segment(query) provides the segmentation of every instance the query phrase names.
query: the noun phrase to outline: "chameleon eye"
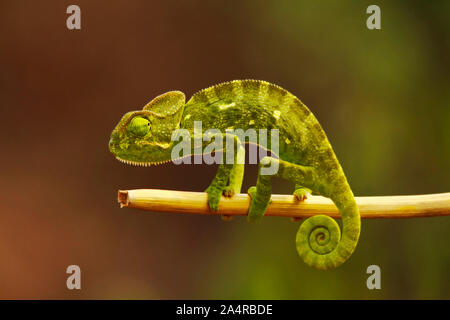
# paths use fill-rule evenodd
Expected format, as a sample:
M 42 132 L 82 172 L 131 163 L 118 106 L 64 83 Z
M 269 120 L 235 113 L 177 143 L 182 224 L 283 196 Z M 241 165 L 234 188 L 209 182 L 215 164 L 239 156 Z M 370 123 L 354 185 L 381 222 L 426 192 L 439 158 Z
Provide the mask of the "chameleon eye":
M 127 130 L 130 132 L 134 135 L 140 137 L 142 137 L 148 134 L 150 130 L 150 122 L 146 119 L 142 117 L 138 116 L 139 117 L 134 117 L 130 122 L 127 127 Z

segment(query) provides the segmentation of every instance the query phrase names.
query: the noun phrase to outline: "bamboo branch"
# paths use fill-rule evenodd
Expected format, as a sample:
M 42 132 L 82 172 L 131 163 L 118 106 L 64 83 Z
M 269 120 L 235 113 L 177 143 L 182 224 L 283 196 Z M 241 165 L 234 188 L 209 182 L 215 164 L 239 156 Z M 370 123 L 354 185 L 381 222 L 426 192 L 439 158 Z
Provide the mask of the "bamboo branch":
M 248 194 L 238 194 L 231 198 L 222 197 L 218 212 L 210 212 L 207 203 L 207 194 L 203 192 L 195 192 L 149 189 L 136 189 L 134 190 L 118 190 L 118 201 L 121 207 L 128 207 L 159 212 L 170 212 L 174 213 L 218 215 L 232 216 L 237 215 L 243 216 L 247 215 L 250 202 Z M 361 218 L 408 218 L 419 217 L 450 216 L 450 193 L 401 196 L 389 196 L 355 197 L 356 201 L 360 210 Z M 339 212 L 331 200 L 320 196 L 310 196 L 303 202 L 296 201 L 292 195 L 279 195 L 273 194 L 272 202 L 267 209 L 265 216 L 272 216 L 291 217 L 295 219 L 301 219 L 320 214 L 327 215 L 334 218 L 340 218 Z

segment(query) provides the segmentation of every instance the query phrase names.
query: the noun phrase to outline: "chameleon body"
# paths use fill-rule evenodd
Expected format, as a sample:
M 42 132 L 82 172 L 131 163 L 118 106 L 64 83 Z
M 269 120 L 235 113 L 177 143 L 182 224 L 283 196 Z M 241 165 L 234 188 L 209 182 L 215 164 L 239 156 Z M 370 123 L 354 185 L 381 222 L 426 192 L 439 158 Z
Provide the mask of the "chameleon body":
M 126 113 L 112 132 L 109 145 L 110 151 L 120 160 L 129 164 L 144 166 L 172 161 L 171 154 L 175 144 L 171 139 L 172 131 L 182 128 L 194 135 L 194 121 L 202 121 L 202 135 L 209 127 L 225 132 L 230 129 L 279 129 L 279 157 L 271 156 L 264 157 L 259 163 L 260 169 L 256 186 L 248 190 L 251 200 L 248 216 L 248 220 L 255 221 L 261 218 L 270 202 L 271 192 L 271 177 L 276 176 L 288 180 L 295 184 L 294 196 L 301 202 L 311 192 L 330 198 L 341 212 L 343 229 L 342 236 L 338 225 L 335 220 L 323 214 L 307 218 L 298 229 L 296 240 L 297 251 L 307 265 L 320 269 L 332 269 L 344 263 L 352 254 L 357 244 L 360 232 L 360 216 L 353 194 L 342 169 L 328 140 L 317 119 L 299 99 L 281 87 L 264 81 L 252 80 L 235 80 L 207 88 L 197 92 L 186 104 L 184 93 L 177 91 L 169 92 L 155 98 L 141 110 Z M 209 210 L 217 210 L 222 194 L 230 197 L 241 191 L 244 169 L 244 165 L 234 161 L 234 164 L 220 164 L 216 175 L 207 190 Z M 278 170 L 274 175 L 262 175 L 261 169 L 272 165 L 277 162 Z M 235 154 L 235 158 L 245 157 L 245 149 L 241 147 Z M 221 137 L 225 140 L 227 133 Z M 266 147 L 270 150 L 270 142 Z

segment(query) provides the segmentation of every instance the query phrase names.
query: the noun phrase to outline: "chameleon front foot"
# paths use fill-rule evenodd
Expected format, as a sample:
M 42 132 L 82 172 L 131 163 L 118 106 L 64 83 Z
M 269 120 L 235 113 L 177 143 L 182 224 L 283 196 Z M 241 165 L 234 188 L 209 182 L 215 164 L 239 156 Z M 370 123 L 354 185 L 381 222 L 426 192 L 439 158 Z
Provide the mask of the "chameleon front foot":
M 220 188 L 212 186 L 209 186 L 206 190 L 205 192 L 208 194 L 208 204 L 210 211 L 218 211 L 219 205 L 220 200 L 222 195 L 223 190 Z
M 233 218 L 233 216 L 229 215 L 221 215 L 222 222 L 223 221 L 231 221 Z

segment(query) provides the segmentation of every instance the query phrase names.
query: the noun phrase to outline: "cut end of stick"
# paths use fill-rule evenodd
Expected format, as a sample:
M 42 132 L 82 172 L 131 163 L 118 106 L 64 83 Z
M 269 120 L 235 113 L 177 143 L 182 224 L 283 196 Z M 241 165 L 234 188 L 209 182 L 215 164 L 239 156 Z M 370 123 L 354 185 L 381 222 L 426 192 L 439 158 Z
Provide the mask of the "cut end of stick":
M 128 195 L 128 191 L 126 190 L 118 190 L 118 201 L 120 205 L 121 208 L 126 207 L 129 205 Z

